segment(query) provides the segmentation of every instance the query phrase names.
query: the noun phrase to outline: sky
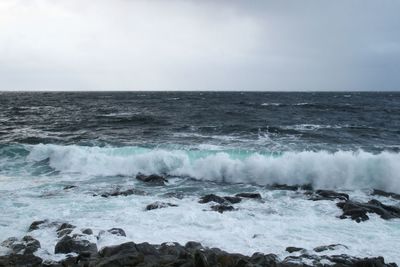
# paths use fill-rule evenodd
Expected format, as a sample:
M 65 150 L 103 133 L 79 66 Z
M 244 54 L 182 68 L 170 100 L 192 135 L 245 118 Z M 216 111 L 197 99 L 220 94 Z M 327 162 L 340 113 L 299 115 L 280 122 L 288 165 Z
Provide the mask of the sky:
M 400 0 L 278 0 L 274 1 L 262 0 L 243 1 L 227 0 L 146 0 L 141 1 L 127 0 L 0 0 L 0 90 L 199 90 L 282 91 L 383 90 L 400 91 Z

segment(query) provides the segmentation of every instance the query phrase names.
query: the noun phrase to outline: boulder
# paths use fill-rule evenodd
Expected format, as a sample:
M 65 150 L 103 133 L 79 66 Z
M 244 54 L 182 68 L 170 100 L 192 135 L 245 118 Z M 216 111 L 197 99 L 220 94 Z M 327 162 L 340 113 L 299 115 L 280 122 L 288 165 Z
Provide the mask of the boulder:
M 42 264 L 43 260 L 40 258 L 32 254 L 9 254 L 11 255 L 0 256 L 0 267 L 11 267 L 9 266 L 18 267 L 38 267 L 42 266 Z
M 93 233 L 92 229 L 88 228 L 84 228 L 86 229 L 82 229 L 81 232 L 86 235 L 93 235 Z
M 207 203 L 212 202 L 221 203 L 219 204 L 225 203 L 225 199 L 221 197 L 214 194 L 210 194 L 206 195 L 200 198 L 199 203 Z
M 236 197 L 247 198 L 256 199 L 260 199 L 262 198 L 260 194 L 258 193 L 239 193 L 235 195 Z
M 374 213 L 378 214 L 381 218 L 386 220 L 396 218 L 400 218 L 400 208 L 393 206 L 385 205 L 377 200 L 373 199 L 366 203 L 353 202 L 349 200 L 344 202 L 337 203 L 337 206 L 343 210 L 343 214 L 339 217 L 342 219 L 349 218 L 358 222 L 364 221 L 369 219 L 367 213 Z
M 111 234 L 119 236 L 123 236 L 126 237 L 126 234 L 124 230 L 120 228 L 112 228 L 106 231 L 110 233 L 111 233 Z
M 231 211 L 235 210 L 233 206 L 228 205 L 224 204 L 217 204 L 219 205 L 215 205 L 211 206 L 211 209 L 214 211 L 218 211 L 216 212 L 222 213 L 227 211 Z
M 333 244 L 329 245 L 319 246 L 313 249 L 316 252 L 320 252 L 328 250 L 334 250 L 339 247 L 343 247 L 347 249 L 348 249 L 348 247 L 344 245 L 340 244 Z
M 122 190 L 118 188 L 114 190 L 115 191 L 101 193 L 100 195 L 105 198 L 112 197 L 121 196 L 138 195 L 147 195 L 147 193 L 141 190 L 135 189 L 133 188 L 125 190 Z M 97 196 L 96 194 L 93 196 Z
M 68 223 L 62 223 L 58 228 L 56 231 L 59 238 L 66 235 L 70 234 L 76 226 L 73 225 Z
M 83 252 L 88 252 L 92 254 L 98 253 L 97 252 L 97 246 L 96 244 L 84 239 L 81 239 L 80 236 L 76 236 L 72 237 L 67 235 L 62 238 L 62 239 L 58 241 L 55 247 L 55 254 L 64 253 L 71 253 L 73 252 L 79 254 Z
M 398 200 L 400 200 L 400 194 L 398 194 L 390 192 L 386 192 L 382 190 L 374 189 L 373 190 L 371 194 L 372 195 L 376 195 L 381 196 L 388 197 Z
M 150 175 L 146 175 L 139 173 L 136 177 L 136 179 L 146 183 L 146 184 L 154 186 L 164 186 L 167 181 L 168 183 L 168 180 L 162 176 L 161 176 L 154 174 Z
M 316 190 L 312 196 L 311 195 L 310 200 L 316 201 L 323 200 L 337 200 L 335 199 L 341 200 L 345 200 L 343 201 L 349 200 L 349 195 L 344 193 L 340 193 L 330 190 Z
M 40 221 L 36 221 L 32 222 L 28 230 L 28 232 L 33 231 L 39 229 L 40 225 L 42 225 L 48 223 L 48 220 L 38 220 Z
M 151 210 L 164 208 L 171 207 L 177 207 L 178 205 L 170 203 L 158 202 L 159 201 L 152 203 L 146 206 L 146 210 Z
M 2 242 L 1 245 L 10 249 L 11 250 L 11 254 L 31 254 L 37 251 L 41 246 L 39 241 L 30 236 L 25 236 L 20 240 L 14 237 L 11 237 Z
M 290 253 L 301 251 L 305 251 L 305 249 L 297 247 L 288 247 L 287 246 L 286 251 Z
M 224 196 L 223 198 L 227 201 L 232 204 L 235 204 L 241 202 L 242 199 L 240 197 L 234 196 Z

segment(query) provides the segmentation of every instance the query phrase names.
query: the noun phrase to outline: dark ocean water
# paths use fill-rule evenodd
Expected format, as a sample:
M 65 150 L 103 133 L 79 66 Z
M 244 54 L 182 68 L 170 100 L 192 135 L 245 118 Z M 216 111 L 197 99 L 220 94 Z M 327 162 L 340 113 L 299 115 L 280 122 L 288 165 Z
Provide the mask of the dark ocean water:
M 372 152 L 389 151 L 399 151 L 400 123 L 400 93 L 316 93 L 194 92 L 106 92 L 82 93 L 0 93 L 0 130 L 1 144 L 19 143 L 24 144 L 53 144 L 68 145 L 72 144 L 96 146 L 112 145 L 116 146 L 135 145 L 150 147 L 165 145 L 175 146 L 184 145 L 208 144 L 267 151 L 338 150 L 354 150 L 361 149 Z
M 0 242 L 11 236 L 23 237 L 33 220 L 44 220 L 72 223 L 77 226 L 73 231 L 89 227 L 97 234 L 107 228 L 120 227 L 126 231 L 127 237 L 107 235 L 99 239 L 89 237 L 99 248 L 128 241 L 158 243 L 175 241 L 183 244 L 192 240 L 200 242 L 207 246 L 250 255 L 255 252 L 275 253 L 283 258 L 289 255 L 284 249 L 288 246 L 302 247 L 313 253 L 312 249 L 320 245 L 343 244 L 337 250 L 321 252 L 325 254 L 345 254 L 357 256 L 384 256 L 387 261 L 400 262 L 400 219 L 384 220 L 375 214 L 369 214 L 370 220 L 359 224 L 349 219 L 338 219 L 342 212 L 336 205 L 337 200 L 311 201 L 303 191 L 270 190 L 267 184 L 310 184 L 316 189 L 334 189 L 350 195 L 351 200 L 363 202 L 376 199 L 386 204 L 400 207 L 399 201 L 391 198 L 370 195 L 373 188 L 400 193 L 400 93 L 280 93 L 184 92 L 3 93 L 0 98 Z M 212 210 L 213 203 L 201 204 L 198 198 L 210 193 L 225 196 L 242 192 L 258 192 L 263 198 L 259 200 L 245 200 L 234 205 L 235 210 L 221 214 Z M 44 259 L 58 260 L 66 255 L 54 254 L 54 245 L 59 241 L 53 228 L 44 228 L 28 233 L 41 242 L 42 247 L 36 254 Z M 167 175 L 169 182 L 164 186 L 149 186 L 134 178 L 138 173 Z M 145 194 L 103 198 L 100 194 L 133 188 L 145 191 Z M 172 203 L 177 206 L 148 211 L 144 207 L 157 201 Z M 0 244 L 0 255 L 8 251 Z M 184 198 L 168 197 L 178 194 Z

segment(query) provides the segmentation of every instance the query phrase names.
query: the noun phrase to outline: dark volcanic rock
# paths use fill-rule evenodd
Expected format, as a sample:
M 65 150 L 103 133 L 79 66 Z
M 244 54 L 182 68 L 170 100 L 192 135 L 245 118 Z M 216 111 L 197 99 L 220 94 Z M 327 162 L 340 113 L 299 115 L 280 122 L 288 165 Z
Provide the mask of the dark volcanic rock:
M 166 181 L 167 182 L 169 181 L 162 176 L 156 175 L 155 174 L 149 175 L 148 176 L 143 174 L 141 174 L 139 173 L 136 177 L 136 179 L 146 183 L 153 186 L 164 186 Z
M 262 198 L 260 194 L 258 193 L 240 193 L 235 195 L 236 197 L 247 198 L 256 199 L 260 199 Z
M 107 192 L 99 194 L 101 195 L 101 196 L 106 198 L 111 197 L 121 196 L 138 195 L 147 195 L 147 193 L 141 190 L 136 189 L 132 188 L 132 189 L 123 190 L 117 189 L 111 192 Z M 98 195 L 93 195 L 96 196 Z
M 58 228 L 56 231 L 58 232 L 65 229 L 73 229 L 77 227 L 73 225 L 68 223 L 62 223 Z
M 76 226 L 72 225 L 68 223 L 64 223 L 60 225 L 56 231 L 59 238 L 66 235 L 71 233 Z
M 268 185 L 267 188 L 271 190 L 281 190 L 292 191 L 303 190 L 312 191 L 313 189 L 312 185 L 311 184 L 297 185 L 278 184 L 271 184 L 273 185 Z
M 68 236 L 64 236 L 61 240 L 59 240 L 55 247 L 55 252 L 56 254 L 61 253 L 69 253 L 74 252 L 76 253 L 89 252 L 93 254 L 97 252 L 97 248 L 96 244 L 92 243 L 87 240 L 83 239 L 80 239 L 79 236 L 72 237 L 67 235 Z
M 152 203 L 146 206 L 146 210 L 151 210 L 164 208 L 171 207 L 177 207 L 178 205 L 170 203 L 159 202 L 155 202 L 153 203 Z
M 93 235 L 93 233 L 92 229 L 88 228 L 84 228 L 86 229 L 82 229 L 81 232 L 84 234 L 89 235 Z
M 39 241 L 30 236 L 25 236 L 20 240 L 14 237 L 11 237 L 2 242 L 1 245 L 10 249 L 12 254 L 31 254 L 37 251 L 41 246 Z
M 377 195 L 386 197 L 390 197 L 394 199 L 400 200 L 400 194 L 396 194 L 396 193 L 381 191 L 383 190 L 374 189 L 371 194 L 372 195 Z
M 97 238 L 98 241 L 102 236 L 108 232 L 109 234 L 113 234 L 113 235 L 126 237 L 126 234 L 124 230 L 120 228 L 112 228 L 108 230 L 107 231 L 101 230 L 98 234 L 96 238 Z
M 0 256 L 0 267 L 8 267 L 12 266 L 17 267 L 37 267 L 42 266 L 42 259 L 32 254 L 10 254 L 12 255 Z
M 234 204 L 241 202 L 242 199 L 240 197 L 234 196 L 225 196 L 224 199 L 229 202 L 229 203 Z
M 126 237 L 126 234 L 124 230 L 120 228 L 112 228 L 106 231 L 110 233 L 111 233 L 111 234 L 119 236 L 123 236 Z
M 263 266 L 280 267 L 322 266 L 332 265 L 339 267 L 395 267 L 395 264 L 385 264 L 383 257 L 371 258 L 357 258 L 345 255 L 334 255 L 334 256 L 303 254 L 299 256 L 291 256 L 287 257 L 282 261 L 274 254 L 270 254 L 254 253 L 251 257 L 239 254 L 231 253 L 226 252 L 217 248 L 204 248 L 200 243 L 194 242 L 189 242 L 184 246 L 177 243 L 164 243 L 160 245 L 154 245 L 147 243 L 136 244 L 132 242 L 129 242 L 114 246 L 106 247 L 97 253 L 79 252 L 79 256 L 68 258 L 61 262 L 45 266 L 83 266 L 96 267 L 131 266 L 151 267 L 149 266 L 188 267 L 259 267 Z M 3 264 L 10 262 L 10 258 L 0 257 L 0 266 L 15 266 L 11 264 Z M 286 249 L 289 251 L 299 251 L 303 249 L 294 247 Z M 21 264 L 20 266 L 41 266 L 38 260 L 36 265 L 25 265 Z M 32 257 L 32 262 L 36 262 Z
M 197 250 L 194 255 L 194 266 L 199 267 L 208 267 L 210 266 L 208 262 L 207 257 L 201 251 Z
M 204 248 L 201 244 L 201 243 L 193 241 L 190 241 L 185 244 L 185 248 L 189 250 L 203 250 Z
M 301 251 L 305 251 L 304 250 L 303 248 L 293 247 L 288 247 L 287 246 L 286 251 L 290 253 Z
M 225 199 L 221 197 L 214 194 L 210 194 L 206 195 L 200 198 L 199 203 L 205 203 L 214 202 L 219 203 L 221 204 L 225 202 Z
M 234 207 L 229 205 L 221 204 L 217 204 L 219 205 L 215 205 L 211 206 L 211 209 L 214 211 L 218 211 L 216 212 L 222 213 L 226 211 L 233 211 L 234 209 Z
M 268 185 L 267 188 L 271 190 L 282 190 L 293 191 L 297 191 L 299 188 L 299 186 L 297 185 L 278 184 L 271 184 L 273 185 Z
M 314 193 L 314 195 L 310 197 L 310 200 L 316 201 L 323 200 L 333 200 L 337 199 L 342 200 L 349 200 L 349 195 L 344 193 L 340 193 L 330 190 L 316 190 Z
M 41 221 L 36 221 L 32 222 L 32 223 L 29 228 L 28 231 L 28 232 L 33 231 L 39 229 L 40 225 L 47 223 L 48 223 L 48 220 L 39 220 Z
M 313 249 L 316 252 L 320 252 L 328 250 L 334 250 L 339 247 L 343 247 L 347 249 L 348 249 L 348 247 L 344 245 L 340 244 L 330 244 L 332 245 L 319 246 Z
M 343 214 L 339 218 L 344 219 L 349 217 L 353 220 L 359 222 L 364 221 L 369 219 L 367 213 L 375 213 L 379 215 L 383 219 L 387 219 L 400 218 L 400 208 L 393 206 L 384 205 L 377 200 L 373 199 L 366 203 L 353 202 L 349 200 L 344 202 L 337 203 L 337 206 L 343 210 Z

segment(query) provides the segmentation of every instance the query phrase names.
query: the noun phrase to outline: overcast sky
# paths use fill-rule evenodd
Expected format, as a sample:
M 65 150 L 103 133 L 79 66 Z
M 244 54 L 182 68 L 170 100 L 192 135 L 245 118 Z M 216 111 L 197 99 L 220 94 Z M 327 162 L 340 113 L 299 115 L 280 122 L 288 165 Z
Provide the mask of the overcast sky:
M 241 1 L 227 0 L 211 1 L 204 0 L 192 1 L 162 0 L 158 1 L 110 0 L 0 0 L 0 90 L 263 90 L 400 90 L 400 1 L 396 0 L 311 0 Z

